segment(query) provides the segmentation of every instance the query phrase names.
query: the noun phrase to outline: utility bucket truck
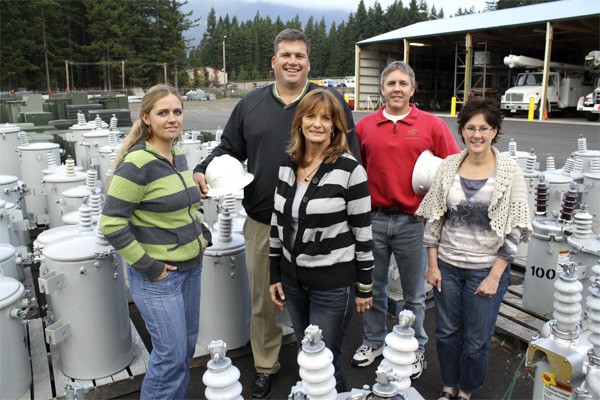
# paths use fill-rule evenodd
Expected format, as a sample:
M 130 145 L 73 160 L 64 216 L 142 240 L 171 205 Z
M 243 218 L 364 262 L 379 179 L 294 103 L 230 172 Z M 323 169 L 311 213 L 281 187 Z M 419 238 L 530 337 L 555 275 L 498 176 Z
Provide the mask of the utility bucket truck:
M 530 98 L 534 98 L 535 115 L 538 116 L 543 92 L 543 60 L 522 56 L 510 55 L 504 58 L 504 63 L 511 68 L 518 67 L 536 69 L 532 71 L 528 71 L 517 75 L 515 86 L 508 89 L 501 99 L 501 109 L 513 113 L 529 110 Z M 594 89 L 593 85 L 585 80 L 587 67 L 550 61 L 549 65 L 551 69 L 549 73 L 546 109 L 549 113 L 555 111 L 562 111 L 569 108 L 575 108 L 579 99 Z
M 585 115 L 588 121 L 595 121 L 599 119 L 600 115 L 600 77 L 595 78 L 595 87 L 594 91 L 580 98 L 577 105 L 577 110 L 585 113 Z M 585 58 L 585 62 L 586 66 L 600 73 L 600 49 L 595 51 L 591 51 Z

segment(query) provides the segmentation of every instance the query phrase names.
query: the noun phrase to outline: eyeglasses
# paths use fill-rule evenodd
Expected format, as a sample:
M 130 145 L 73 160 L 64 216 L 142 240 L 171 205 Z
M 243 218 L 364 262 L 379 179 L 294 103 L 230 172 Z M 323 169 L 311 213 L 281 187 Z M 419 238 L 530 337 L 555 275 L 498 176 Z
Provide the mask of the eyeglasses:
M 473 134 L 477 131 L 478 131 L 483 135 L 490 133 L 493 129 L 494 128 L 483 126 L 485 127 L 481 127 L 477 128 L 472 126 L 468 126 L 463 128 L 464 131 L 469 134 Z

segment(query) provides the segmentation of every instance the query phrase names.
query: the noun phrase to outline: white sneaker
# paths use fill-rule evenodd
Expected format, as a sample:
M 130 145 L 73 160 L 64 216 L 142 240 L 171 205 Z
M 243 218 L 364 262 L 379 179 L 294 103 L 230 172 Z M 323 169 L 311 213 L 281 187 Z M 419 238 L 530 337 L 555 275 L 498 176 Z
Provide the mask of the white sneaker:
M 415 352 L 416 358 L 413 364 L 414 369 L 410 379 L 414 380 L 417 379 L 421 376 L 423 371 L 427 368 L 427 364 L 425 360 L 424 359 L 424 354 L 416 352 L 416 354 Z
M 374 362 L 377 357 L 381 356 L 385 345 L 380 348 L 375 349 L 370 346 L 362 344 L 356 351 L 351 361 L 351 364 L 356 367 L 365 367 L 370 365 Z

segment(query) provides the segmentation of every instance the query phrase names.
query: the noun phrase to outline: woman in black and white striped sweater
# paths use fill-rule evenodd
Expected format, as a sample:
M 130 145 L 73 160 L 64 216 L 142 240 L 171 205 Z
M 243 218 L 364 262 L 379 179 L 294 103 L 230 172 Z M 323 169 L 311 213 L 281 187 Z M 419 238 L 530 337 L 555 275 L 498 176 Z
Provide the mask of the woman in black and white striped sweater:
M 371 272 L 373 265 L 370 197 L 365 170 L 349 151 L 346 139 L 346 124 L 344 112 L 338 100 L 328 90 L 318 89 L 310 92 L 299 103 L 292 126 L 292 135 L 288 149 L 289 156 L 285 159 L 279 169 L 270 239 L 271 298 L 280 309 L 287 306 L 299 345 L 309 324 L 318 325 L 323 333 L 323 340 L 334 356 L 336 387 L 338 393 L 347 390 L 341 352 L 341 344 L 353 311 L 361 313 L 369 310 L 372 300 L 372 287 Z

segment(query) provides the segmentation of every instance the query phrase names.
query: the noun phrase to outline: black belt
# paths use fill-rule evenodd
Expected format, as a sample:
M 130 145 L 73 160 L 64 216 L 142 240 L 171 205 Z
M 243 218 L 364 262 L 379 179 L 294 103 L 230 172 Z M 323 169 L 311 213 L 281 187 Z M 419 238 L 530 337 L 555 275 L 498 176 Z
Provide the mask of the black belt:
M 399 208 L 401 207 L 376 207 L 371 209 L 373 212 L 378 211 L 388 215 L 396 215 L 406 213 Z

